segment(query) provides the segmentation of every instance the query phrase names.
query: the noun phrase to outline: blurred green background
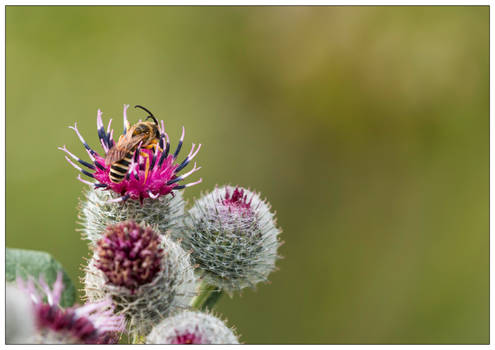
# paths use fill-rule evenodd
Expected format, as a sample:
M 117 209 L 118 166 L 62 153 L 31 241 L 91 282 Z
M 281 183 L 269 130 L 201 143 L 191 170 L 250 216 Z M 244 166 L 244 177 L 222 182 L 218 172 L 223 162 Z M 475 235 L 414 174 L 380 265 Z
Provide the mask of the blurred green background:
M 80 289 L 81 267 L 89 250 L 76 231 L 78 199 L 84 186 L 57 147 L 65 144 L 74 154 L 87 156 L 73 131 L 66 128 L 76 122 L 88 142 L 97 148 L 96 119 L 97 107 L 120 128 L 123 104 L 143 104 L 164 120 L 173 142 L 177 142 L 182 124 L 186 127 L 185 145 L 201 142 L 204 146 L 198 157 L 203 183 L 184 192 L 189 201 L 218 184 L 237 184 L 261 191 L 276 209 L 279 226 L 283 227 L 280 270 L 270 276 L 272 283 L 230 299 L 224 296 L 217 310 L 236 326 L 244 343 L 489 343 L 489 7 L 6 7 L 6 118 L 6 246 L 49 251 L 64 265 Z M 137 120 L 143 114 L 133 110 L 129 120 Z

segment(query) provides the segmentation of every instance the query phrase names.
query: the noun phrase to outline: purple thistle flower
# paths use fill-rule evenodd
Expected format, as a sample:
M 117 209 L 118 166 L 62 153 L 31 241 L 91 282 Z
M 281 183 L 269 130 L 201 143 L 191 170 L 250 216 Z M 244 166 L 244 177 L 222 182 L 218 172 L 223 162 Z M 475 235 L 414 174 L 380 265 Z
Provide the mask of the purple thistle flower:
M 107 278 L 113 285 L 127 287 L 132 293 L 141 285 L 151 282 L 160 270 L 163 250 L 160 246 L 160 237 L 149 227 L 144 228 L 140 226 L 133 221 L 128 221 L 119 224 L 108 226 L 104 235 L 97 243 L 96 252 L 98 256 L 96 263 L 96 267 L 103 271 Z
M 109 177 L 111 165 L 106 163 L 106 157 L 110 149 L 116 145 L 113 136 L 113 129 L 111 129 L 111 119 L 105 132 L 101 116 L 102 112 L 98 109 L 97 120 L 97 132 L 105 155 L 100 155 L 89 146 L 77 129 L 77 123 L 72 127 L 85 147 L 92 163 L 87 162 L 79 158 L 67 150 L 66 146 L 58 148 L 67 154 L 66 159 L 72 166 L 88 177 L 93 178 L 96 182 L 87 181 L 78 176 L 78 180 L 93 187 L 115 192 L 119 197 L 112 200 L 116 202 L 132 199 L 141 201 L 145 198 L 155 198 L 169 194 L 173 191 L 198 184 L 203 180 L 185 184 L 178 183 L 201 168 L 194 164 L 193 169 L 184 174 L 178 175 L 199 152 L 201 145 L 192 144 L 191 150 L 183 161 L 177 163 L 177 158 L 183 143 L 185 132 L 183 127 L 181 137 L 174 153 L 170 153 L 170 144 L 169 137 L 164 128 L 164 123 L 162 119 L 158 146 L 153 150 L 142 148 L 140 144 L 135 151 L 125 177 L 121 183 L 112 182 Z M 127 119 L 126 113 L 129 105 L 124 105 L 124 135 L 126 131 Z M 85 167 L 83 168 L 73 162 L 71 158 Z
M 44 279 L 40 277 L 39 284 L 44 294 L 39 293 L 35 287 L 32 278 L 28 280 L 27 285 L 24 285 L 23 279 L 18 279 L 19 287 L 23 290 L 28 293 L 33 303 L 34 310 L 38 332 L 36 339 L 30 339 L 33 343 L 56 344 L 110 344 L 118 342 L 119 334 L 117 333 L 124 331 L 124 321 L 123 316 L 117 316 L 113 314 L 113 307 L 112 300 L 109 298 L 96 303 L 88 303 L 82 306 L 63 309 L 59 305 L 60 300 L 63 288 L 62 274 L 60 271 L 51 290 Z M 47 300 L 46 304 L 43 300 L 44 296 Z

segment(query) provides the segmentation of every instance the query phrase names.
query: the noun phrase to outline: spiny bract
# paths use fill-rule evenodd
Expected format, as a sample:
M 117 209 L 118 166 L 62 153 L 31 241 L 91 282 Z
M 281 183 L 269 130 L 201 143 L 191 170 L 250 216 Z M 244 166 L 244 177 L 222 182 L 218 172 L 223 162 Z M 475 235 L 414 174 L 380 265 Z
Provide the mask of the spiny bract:
M 128 220 L 133 220 L 137 222 L 143 222 L 152 226 L 154 230 L 161 233 L 165 233 L 169 230 L 177 226 L 184 214 L 184 209 L 185 203 L 182 196 L 182 192 L 176 192 L 172 195 L 161 196 L 156 199 L 145 198 L 142 203 L 138 201 L 130 199 L 125 202 L 114 202 L 110 201 L 115 197 L 111 192 L 98 189 L 88 189 L 85 193 L 85 199 L 80 202 L 80 212 L 79 216 L 83 237 L 89 240 L 94 245 L 101 237 L 107 226 Z

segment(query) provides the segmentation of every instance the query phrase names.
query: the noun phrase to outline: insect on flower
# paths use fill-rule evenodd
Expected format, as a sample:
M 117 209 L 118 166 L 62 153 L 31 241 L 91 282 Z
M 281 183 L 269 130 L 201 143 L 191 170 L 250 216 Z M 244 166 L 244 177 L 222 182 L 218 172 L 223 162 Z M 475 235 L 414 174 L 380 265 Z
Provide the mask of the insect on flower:
M 115 183 L 121 183 L 127 173 L 130 164 L 132 160 L 132 154 L 139 145 L 147 149 L 153 149 L 156 147 L 160 137 L 158 122 L 151 112 L 145 108 L 137 104 L 136 108 L 141 108 L 150 114 L 145 120 L 151 118 L 154 122 L 140 122 L 132 126 L 127 121 L 126 126 L 127 131 L 125 134 L 121 135 L 116 145 L 110 148 L 107 154 L 106 161 L 106 165 L 111 165 L 110 170 L 110 180 Z M 149 167 L 149 159 L 148 154 L 144 152 L 140 154 L 147 158 L 145 169 L 145 179 L 147 178 Z
M 97 181 L 91 182 L 78 177 L 80 181 L 93 187 L 112 191 L 118 195 L 110 201 L 118 202 L 133 199 L 142 201 L 146 198 L 156 198 L 199 183 L 203 180 L 185 184 L 178 183 L 201 168 L 194 163 L 193 170 L 181 175 L 177 174 L 184 169 L 199 152 L 202 144 L 197 145 L 193 144 L 189 153 L 183 161 L 176 162 L 183 143 L 185 132 L 183 127 L 181 137 L 173 154 L 170 151 L 170 140 L 168 135 L 165 131 L 163 119 L 160 123 L 148 109 L 139 105 L 135 106 L 149 113 L 145 120 L 131 126 L 127 119 L 127 110 L 130 105 L 124 105 L 124 130 L 116 144 L 111 127 L 111 118 L 106 131 L 102 121 L 102 112 L 98 109 L 97 120 L 97 129 L 100 142 L 104 152 L 103 156 L 99 154 L 90 147 L 77 129 L 77 123 L 72 127 L 85 147 L 92 163 L 86 162 L 68 151 L 66 147 L 58 148 L 67 154 L 66 159 L 71 165 L 85 175 Z M 87 168 L 80 168 L 73 160 Z

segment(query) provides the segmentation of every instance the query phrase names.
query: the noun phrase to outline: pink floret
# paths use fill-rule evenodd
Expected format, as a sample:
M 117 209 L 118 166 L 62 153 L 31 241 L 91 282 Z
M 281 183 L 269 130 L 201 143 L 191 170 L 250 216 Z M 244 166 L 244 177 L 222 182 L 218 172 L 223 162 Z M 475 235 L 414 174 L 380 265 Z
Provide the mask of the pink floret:
M 223 205 L 233 208 L 240 209 L 251 209 L 251 200 L 248 201 L 247 194 L 245 194 L 244 189 L 236 187 L 233 192 L 234 193 L 230 194 L 228 188 L 226 190 L 225 198 L 221 201 Z
M 182 334 L 177 334 L 176 338 L 174 338 L 171 342 L 171 344 L 203 344 L 202 339 L 198 334 L 190 333 L 191 332 L 186 332 Z
M 170 194 L 173 189 L 180 185 L 176 182 L 167 186 L 168 182 L 176 177 L 174 170 L 178 167 L 178 164 L 173 164 L 174 159 L 172 155 L 168 155 L 161 166 L 155 165 L 153 169 L 149 171 L 145 180 L 145 165 L 146 159 L 140 155 L 138 158 L 139 164 L 139 168 L 129 170 L 128 176 L 121 183 L 113 183 L 110 179 L 109 175 L 110 171 L 110 165 L 104 165 L 104 169 L 95 168 L 94 178 L 100 183 L 106 185 L 106 188 L 111 190 L 123 196 L 127 195 L 134 199 L 140 199 Z M 149 154 L 152 160 L 153 152 L 145 149 L 140 151 Z M 105 164 L 104 158 L 98 156 L 100 164 Z M 159 157 L 163 152 L 158 152 Z

